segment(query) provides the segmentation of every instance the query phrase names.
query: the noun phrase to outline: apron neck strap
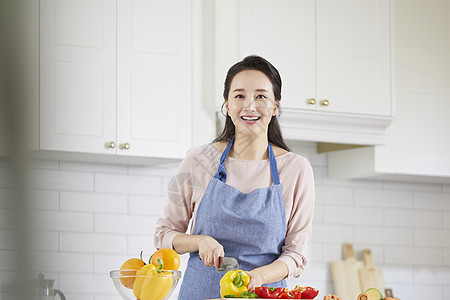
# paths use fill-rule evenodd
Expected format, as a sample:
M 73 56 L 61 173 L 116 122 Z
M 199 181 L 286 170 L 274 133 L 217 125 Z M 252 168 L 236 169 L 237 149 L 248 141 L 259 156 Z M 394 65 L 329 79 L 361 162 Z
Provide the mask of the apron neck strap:
M 233 136 L 228 143 L 227 147 L 221 155 L 220 164 L 216 173 L 214 177 L 225 183 L 226 181 L 227 176 L 226 171 L 224 167 L 224 164 L 233 144 L 234 140 L 235 137 Z M 269 141 L 268 143 L 268 147 L 270 167 L 273 181 L 273 184 L 276 185 L 280 184 L 280 182 L 278 170 L 275 156 L 271 145 Z

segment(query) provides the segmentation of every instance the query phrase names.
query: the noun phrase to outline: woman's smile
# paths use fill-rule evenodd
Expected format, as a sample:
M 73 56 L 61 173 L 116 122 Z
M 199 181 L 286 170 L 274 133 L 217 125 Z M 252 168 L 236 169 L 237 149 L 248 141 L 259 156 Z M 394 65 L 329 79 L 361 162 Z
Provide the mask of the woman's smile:
M 242 116 L 241 117 L 241 118 L 245 124 L 250 125 L 256 124 L 257 122 L 258 121 L 259 121 L 261 117 L 260 116 L 244 115 Z

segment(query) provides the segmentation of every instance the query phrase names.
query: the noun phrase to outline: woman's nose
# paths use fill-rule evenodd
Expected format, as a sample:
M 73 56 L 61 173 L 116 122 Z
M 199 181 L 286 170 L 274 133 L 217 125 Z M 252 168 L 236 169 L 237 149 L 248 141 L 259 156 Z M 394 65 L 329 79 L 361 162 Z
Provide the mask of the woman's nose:
M 249 97 L 245 100 L 244 105 L 244 110 L 249 111 L 256 111 L 255 99 L 251 97 Z

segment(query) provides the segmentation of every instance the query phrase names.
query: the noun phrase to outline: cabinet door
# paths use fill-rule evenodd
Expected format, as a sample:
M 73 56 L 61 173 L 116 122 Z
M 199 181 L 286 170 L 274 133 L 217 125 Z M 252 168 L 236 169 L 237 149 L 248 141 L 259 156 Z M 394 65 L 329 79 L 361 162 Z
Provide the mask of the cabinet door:
M 391 116 L 390 71 L 390 47 L 389 0 L 344 0 L 340 1 L 326 0 L 317 0 L 317 86 L 318 108 L 327 111 L 376 115 Z M 329 106 L 320 105 L 323 100 L 328 100 Z
M 100 0 L 41 0 L 40 13 L 40 119 L 40 149 L 98 153 L 110 152 L 115 154 L 115 149 L 104 148 L 107 142 L 115 140 L 115 115 L 116 95 L 115 91 L 116 75 L 115 65 L 116 51 L 116 7 L 114 1 Z
M 238 2 L 236 12 L 237 16 L 238 42 L 237 46 L 239 59 L 251 54 L 256 54 L 265 58 L 273 64 L 279 71 L 283 82 L 281 107 L 315 109 L 314 105 L 307 105 L 307 99 L 315 97 L 315 80 L 316 76 L 315 67 L 315 6 L 313 0 L 283 0 L 279 1 L 265 0 L 247 0 Z
M 377 161 L 379 170 L 395 173 L 446 177 L 448 183 L 450 176 L 450 119 L 450 51 L 450 3 L 445 1 L 437 2 L 431 6 L 427 3 L 419 1 L 398 0 L 396 4 L 396 78 L 397 118 L 386 132 L 386 146 L 376 147 Z
M 191 111 L 191 2 L 184 0 L 151 1 L 137 0 L 118 0 L 118 7 L 118 104 L 117 108 L 118 118 L 117 128 L 119 149 L 117 153 L 138 156 L 173 157 L 183 157 L 191 141 Z M 122 149 L 124 144 L 128 144 L 130 149 Z

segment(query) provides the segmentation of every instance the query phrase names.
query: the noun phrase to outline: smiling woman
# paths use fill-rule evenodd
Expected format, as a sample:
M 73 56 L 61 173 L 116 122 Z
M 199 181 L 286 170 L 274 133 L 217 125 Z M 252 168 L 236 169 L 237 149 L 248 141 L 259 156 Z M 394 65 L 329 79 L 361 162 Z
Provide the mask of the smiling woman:
M 178 198 L 166 202 L 164 214 L 158 221 L 155 236 L 155 246 L 159 248 L 170 247 L 179 253 L 190 252 L 190 256 L 179 295 L 179 299 L 204 299 L 220 297 L 220 281 L 223 274 L 216 271 L 223 256 L 237 258 L 240 268 L 250 276 L 248 288 L 251 293 L 259 286 L 286 287 L 285 277 L 299 277 L 306 264 L 307 245 L 311 232 L 315 193 L 312 167 L 307 159 L 291 152 L 283 140 L 277 118 L 281 96 L 281 78 L 276 68 L 263 58 L 256 56 L 250 56 L 232 66 L 226 76 L 224 91 L 224 106 L 226 110 L 226 120 L 223 132 L 213 143 L 192 148 L 181 163 L 178 173 L 188 180 L 175 181 Z M 191 233 L 185 233 L 192 218 Z
M 236 127 L 236 119 L 234 120 L 229 108 L 240 98 L 246 111 L 253 110 L 256 114 L 249 114 L 250 117 L 255 116 L 262 118 L 256 112 L 256 107 L 260 111 L 265 111 L 266 122 L 258 123 L 259 127 L 267 132 L 268 140 L 273 144 L 287 151 L 291 151 L 284 141 L 276 114 L 280 110 L 279 106 L 281 99 L 281 90 L 282 84 L 281 77 L 277 69 L 269 62 L 263 58 L 258 56 L 248 56 L 242 61 L 232 66 L 229 70 L 225 79 L 223 96 L 225 101 L 223 105 L 227 108 L 225 124 L 223 131 L 213 142 L 229 141 L 235 135 Z M 255 128 L 249 129 L 247 127 L 246 132 L 254 133 L 253 138 L 258 134 L 254 132 Z M 244 120 L 248 116 L 242 115 Z M 271 115 L 269 118 L 267 114 Z
M 267 131 L 272 117 L 276 115 L 279 101 L 275 100 L 270 80 L 265 74 L 260 71 L 254 70 L 247 70 L 239 73 L 235 76 L 231 84 L 231 91 L 225 106 L 239 136 L 242 134 L 245 138 L 254 137 L 258 136 Z

